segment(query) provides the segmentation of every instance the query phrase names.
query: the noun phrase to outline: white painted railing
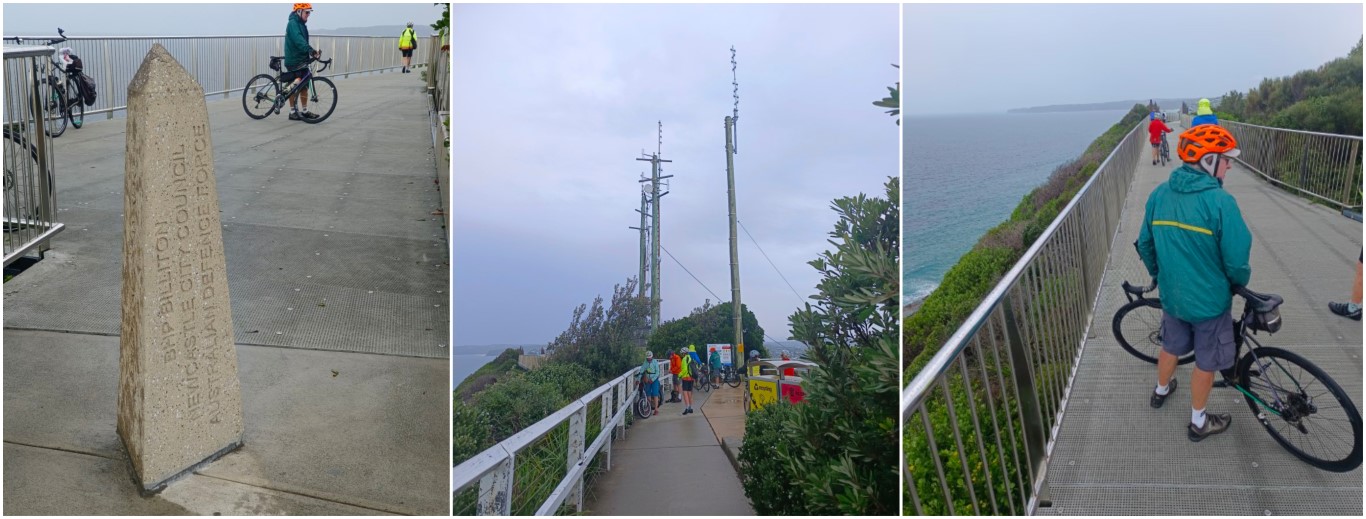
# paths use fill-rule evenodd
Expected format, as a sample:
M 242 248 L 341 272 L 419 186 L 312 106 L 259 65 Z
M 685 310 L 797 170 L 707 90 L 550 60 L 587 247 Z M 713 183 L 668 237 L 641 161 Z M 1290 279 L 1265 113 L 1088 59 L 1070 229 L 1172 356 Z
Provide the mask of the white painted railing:
M 607 470 L 611 469 L 611 448 L 614 440 L 625 437 L 626 418 L 637 398 L 639 377 L 637 367 L 591 391 L 579 399 L 488 449 L 453 467 L 451 480 L 453 495 L 457 496 L 477 486 L 477 495 L 473 510 L 456 510 L 455 515 L 513 515 L 514 498 L 535 498 L 526 496 L 554 485 L 545 499 L 536 506 L 535 515 L 554 515 L 566 502 L 582 512 L 585 476 L 592 461 L 600 454 L 604 455 Z M 567 438 L 564 442 L 566 474 L 556 482 L 536 481 L 542 474 L 524 474 L 520 481 L 517 472 L 519 455 L 530 448 L 545 448 L 543 438 L 559 441 L 552 433 L 567 422 Z M 587 444 L 586 426 L 593 407 L 597 407 L 602 430 Z M 661 381 L 667 381 L 669 361 L 660 361 Z

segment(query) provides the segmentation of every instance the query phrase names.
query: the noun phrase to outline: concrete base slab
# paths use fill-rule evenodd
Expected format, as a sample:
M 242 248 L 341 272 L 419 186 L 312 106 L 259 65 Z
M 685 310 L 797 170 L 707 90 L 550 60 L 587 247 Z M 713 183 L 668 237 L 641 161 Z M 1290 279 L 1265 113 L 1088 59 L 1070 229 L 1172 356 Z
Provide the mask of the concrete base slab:
M 723 384 L 720 388 L 714 389 L 706 403 L 701 410 L 711 426 L 715 435 L 719 441 L 727 437 L 743 439 L 745 432 L 746 415 L 744 407 L 744 391 L 743 387 L 732 388 Z
M 240 498 L 243 515 L 252 507 L 277 509 L 274 513 L 336 515 L 390 513 L 432 515 L 448 514 L 448 365 L 446 360 L 238 345 L 246 445 L 171 485 L 156 499 L 176 499 L 187 509 L 159 508 L 140 500 L 115 431 L 118 337 L 53 332 L 4 330 L 4 369 L 5 511 L 14 514 L 158 514 L 213 513 L 194 500 L 193 481 L 226 487 L 201 496 L 213 502 Z M 51 477 L 73 481 L 57 486 L 18 463 L 64 463 Z

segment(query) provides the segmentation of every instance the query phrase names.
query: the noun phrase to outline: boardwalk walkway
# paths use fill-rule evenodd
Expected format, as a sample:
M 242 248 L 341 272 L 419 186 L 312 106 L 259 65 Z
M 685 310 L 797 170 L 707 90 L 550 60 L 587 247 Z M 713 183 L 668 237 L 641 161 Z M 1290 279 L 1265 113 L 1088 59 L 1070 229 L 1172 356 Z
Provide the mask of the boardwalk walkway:
M 1186 440 L 1184 426 L 1188 421 L 1190 365 L 1178 368 L 1179 394 L 1160 411 L 1148 407 L 1148 394 L 1156 379 L 1156 367 L 1137 360 L 1120 348 L 1110 332 L 1110 319 L 1125 301 L 1120 282 L 1147 283 L 1148 277 L 1133 247 L 1148 194 L 1169 176 L 1171 167 L 1152 166 L 1145 148 L 1124 211 L 1093 322 L 1047 472 L 1053 507 L 1040 509 L 1041 514 L 1090 515 L 1362 515 L 1362 470 L 1342 474 L 1320 471 L 1294 457 L 1273 440 L 1253 417 L 1241 395 L 1232 389 L 1214 389 L 1207 410 L 1232 413 L 1233 424 L 1227 433 L 1196 444 Z M 1362 225 L 1332 210 L 1285 193 L 1242 168 L 1235 168 L 1228 176 L 1224 187 L 1236 198 L 1253 236 L 1251 289 L 1283 295 L 1283 329 L 1273 336 L 1257 336 L 1264 345 L 1283 347 L 1299 353 L 1326 370 L 1362 408 L 1362 324 L 1329 313 L 1327 303 L 1349 299 L 1356 261 L 1351 258 L 1362 247 Z
M 6 513 L 26 515 L 279 514 L 448 514 L 449 435 L 448 248 L 439 192 L 427 103 L 418 74 L 386 74 L 335 80 L 340 94 L 336 113 L 322 124 L 310 125 L 275 116 L 259 121 L 245 117 L 239 96 L 208 103 L 244 406 L 245 446 L 148 499 L 137 496 L 115 428 L 118 360 L 125 120 L 95 118 L 55 140 L 58 217 L 68 229 L 56 237 L 46 258 L 4 285 L 4 504 Z
M 721 393 L 694 392 L 694 414 L 682 416 L 682 403 L 661 404 L 658 416 L 636 421 L 626 439 L 613 445 L 612 469 L 602 474 L 592 486 L 584 510 L 595 515 L 640 516 L 663 515 L 667 516 L 754 515 L 735 470 L 724 451 L 704 409 L 712 397 L 725 398 Z M 711 414 L 731 415 L 728 409 Z M 732 393 L 741 390 L 722 387 Z M 727 400 L 729 406 L 739 404 Z

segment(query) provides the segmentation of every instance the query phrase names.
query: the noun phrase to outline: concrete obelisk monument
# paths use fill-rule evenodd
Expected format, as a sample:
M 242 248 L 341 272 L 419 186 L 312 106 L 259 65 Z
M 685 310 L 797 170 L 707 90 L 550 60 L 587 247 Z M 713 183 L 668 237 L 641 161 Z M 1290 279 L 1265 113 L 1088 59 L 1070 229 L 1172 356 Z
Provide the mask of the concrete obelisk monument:
M 241 399 L 207 110 L 202 88 L 160 44 L 154 44 L 128 87 L 125 177 L 120 363 L 117 430 L 130 459 L 135 477 L 143 492 L 158 492 L 170 481 L 241 446 L 243 431 Z

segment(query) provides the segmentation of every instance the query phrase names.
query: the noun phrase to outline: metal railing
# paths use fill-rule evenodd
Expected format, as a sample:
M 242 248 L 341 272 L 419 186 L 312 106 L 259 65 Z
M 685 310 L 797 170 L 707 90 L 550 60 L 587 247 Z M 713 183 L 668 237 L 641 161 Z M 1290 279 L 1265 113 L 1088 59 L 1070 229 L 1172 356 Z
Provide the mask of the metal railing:
M 3 142 L 3 264 L 7 266 L 34 249 L 41 255 L 50 248 L 50 239 L 64 229 L 64 224 L 54 222 L 55 209 L 52 138 L 45 134 L 52 85 L 45 81 L 48 59 L 54 48 L 46 46 L 6 46 L 3 51 L 4 75 Z
M 1238 141 L 1241 154 L 1236 160 L 1268 181 L 1310 197 L 1347 209 L 1362 209 L 1363 158 L 1362 137 L 1270 127 L 1231 121 L 1221 121 L 1220 125 L 1229 130 Z M 1189 128 L 1193 116 L 1182 116 L 1182 126 Z
M 428 91 L 432 94 L 434 103 L 438 112 L 449 112 L 449 77 L 451 57 L 448 46 L 442 43 L 441 38 L 432 37 L 428 46 L 427 54 L 430 58 L 428 62 L 427 85 Z
M 1111 246 L 1140 153 L 1146 148 L 1146 118 L 1119 143 L 1088 181 L 906 388 L 901 395 L 904 440 L 903 473 L 906 484 L 906 509 L 920 515 L 1031 514 L 1048 501 L 1046 466 L 1068 399 Z
M 1337 206 L 1344 209 L 1351 208 L 1360 209 L 1362 205 L 1361 187 L 1362 183 L 1362 137 L 1277 128 L 1227 121 L 1220 124 L 1233 133 L 1238 142 L 1241 154 L 1235 159 L 1270 182 Z
M 625 421 L 638 394 L 638 367 L 591 391 L 571 404 L 452 468 L 451 481 L 455 515 L 554 515 L 567 503 L 582 512 L 585 479 L 592 464 L 599 454 L 603 454 L 607 471 L 611 469 L 611 448 L 614 440 L 625 436 Z M 661 373 L 667 375 L 668 361 L 660 361 Z M 589 417 L 598 415 L 599 424 L 590 424 Z
M 93 78 L 97 86 L 96 103 L 86 109 L 86 116 L 105 112 L 111 119 L 115 111 L 126 110 L 127 86 L 153 44 L 158 42 L 171 53 L 204 88 L 206 97 L 218 95 L 229 97 L 231 93 L 242 90 L 250 78 L 258 74 L 273 73 L 268 67 L 270 55 L 283 55 L 283 36 L 222 35 L 218 36 L 155 36 L 71 37 L 60 45 L 72 48 L 72 52 L 82 58 L 85 74 Z M 310 37 L 310 45 L 321 51 L 323 59 L 333 59 L 326 78 L 402 68 L 401 55 L 397 47 L 398 37 L 314 35 Z M 439 38 L 420 37 L 412 61 L 416 67 L 428 63 L 432 45 L 421 42 Z M 56 38 L 51 36 L 18 36 L 20 43 L 46 42 Z M 6 36 L 6 42 L 13 41 L 14 36 Z

